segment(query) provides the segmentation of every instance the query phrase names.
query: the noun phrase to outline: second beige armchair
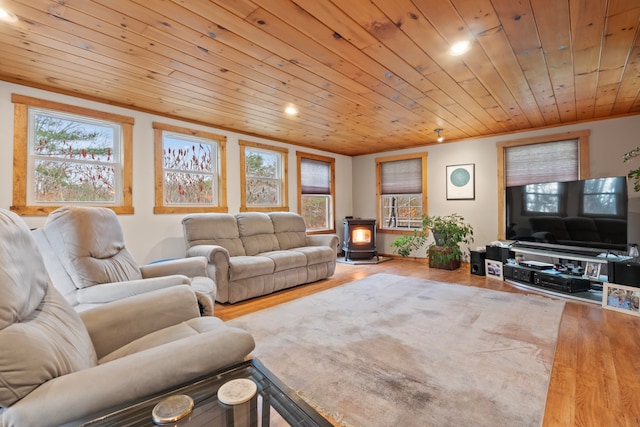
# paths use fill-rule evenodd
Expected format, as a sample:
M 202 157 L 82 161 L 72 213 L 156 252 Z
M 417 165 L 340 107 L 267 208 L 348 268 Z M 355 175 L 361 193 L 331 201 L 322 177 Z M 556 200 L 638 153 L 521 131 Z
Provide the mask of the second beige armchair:
M 206 271 L 207 261 L 205 257 L 178 259 L 140 266 L 126 247 L 122 228 L 115 213 L 108 208 L 67 206 L 53 211 L 48 217 L 44 226 L 33 232 L 45 262 L 46 267 L 53 284 L 78 312 L 109 302 L 159 289 L 180 285 L 190 285 L 195 292 L 203 315 L 213 315 L 214 302 L 216 297 L 216 285 L 208 276 Z

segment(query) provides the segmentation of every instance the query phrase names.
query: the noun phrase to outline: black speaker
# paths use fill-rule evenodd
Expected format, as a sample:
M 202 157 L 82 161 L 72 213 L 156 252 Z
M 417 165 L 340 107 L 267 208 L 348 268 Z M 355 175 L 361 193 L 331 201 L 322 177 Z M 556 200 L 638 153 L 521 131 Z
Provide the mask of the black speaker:
M 509 258 L 514 258 L 514 253 L 509 247 L 493 246 L 486 246 L 486 259 L 498 261 L 503 262 L 501 263 L 506 264 Z
M 483 251 L 470 251 L 470 273 L 475 275 L 482 276 L 486 276 L 485 269 L 485 261 L 486 253 Z
M 640 263 L 632 261 L 608 261 L 607 270 L 608 282 L 623 285 L 627 285 L 636 287 L 640 287 Z

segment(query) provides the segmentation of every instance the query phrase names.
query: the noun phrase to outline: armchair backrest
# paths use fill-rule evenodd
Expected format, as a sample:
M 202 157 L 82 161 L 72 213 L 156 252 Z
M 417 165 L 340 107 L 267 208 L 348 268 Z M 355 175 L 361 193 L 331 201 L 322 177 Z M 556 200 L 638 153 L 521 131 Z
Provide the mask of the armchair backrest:
M 96 365 L 96 354 L 86 328 L 75 311 L 49 282 L 42 257 L 34 238 L 26 224 L 14 213 L 0 209 L 0 296 L 0 361 L 0 410 L 11 405 L 48 380 Z
M 116 214 L 108 208 L 92 207 L 65 206 L 50 213 L 43 229 L 47 239 L 58 255 L 75 285 L 79 289 L 98 284 L 131 280 L 141 279 L 142 277 L 138 264 L 126 248 L 124 240 L 124 234 Z

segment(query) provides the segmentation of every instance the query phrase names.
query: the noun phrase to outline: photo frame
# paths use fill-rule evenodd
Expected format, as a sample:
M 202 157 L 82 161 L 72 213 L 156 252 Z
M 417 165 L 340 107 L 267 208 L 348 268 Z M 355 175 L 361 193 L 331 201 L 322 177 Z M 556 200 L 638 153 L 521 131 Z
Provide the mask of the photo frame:
M 601 263 L 591 262 L 587 262 L 585 268 L 583 277 L 586 278 L 598 280 L 600 276 Z
M 503 271 L 503 263 L 499 261 L 489 259 L 485 259 L 485 273 L 488 278 L 500 280 L 504 280 Z
M 637 316 L 640 316 L 640 288 L 628 286 L 609 283 L 604 283 L 603 288 L 602 307 L 608 309 Z
M 475 200 L 475 164 L 461 164 L 457 165 L 446 165 L 446 196 L 447 200 Z

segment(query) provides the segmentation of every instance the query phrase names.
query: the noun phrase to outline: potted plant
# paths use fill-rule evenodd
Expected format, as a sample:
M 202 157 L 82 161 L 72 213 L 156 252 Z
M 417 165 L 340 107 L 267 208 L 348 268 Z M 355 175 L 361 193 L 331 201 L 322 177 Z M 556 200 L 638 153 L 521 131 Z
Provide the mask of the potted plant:
M 640 192 L 640 167 L 637 168 L 630 170 L 627 175 L 629 178 L 634 180 L 634 192 Z M 640 147 L 637 147 L 632 150 L 628 152 L 623 155 L 623 162 L 627 162 L 640 155 Z
M 471 225 L 465 222 L 463 217 L 454 213 L 446 216 L 432 216 L 422 215 L 422 229 L 414 230 L 412 234 L 405 235 L 394 240 L 391 245 L 396 253 L 403 257 L 409 256 L 411 252 L 424 246 L 428 240 L 429 233 L 433 233 L 434 239 L 428 244 L 427 256 L 429 260 L 430 267 L 449 269 L 455 269 L 459 267 L 463 254 L 460 244 L 471 244 L 473 240 L 473 229 Z

